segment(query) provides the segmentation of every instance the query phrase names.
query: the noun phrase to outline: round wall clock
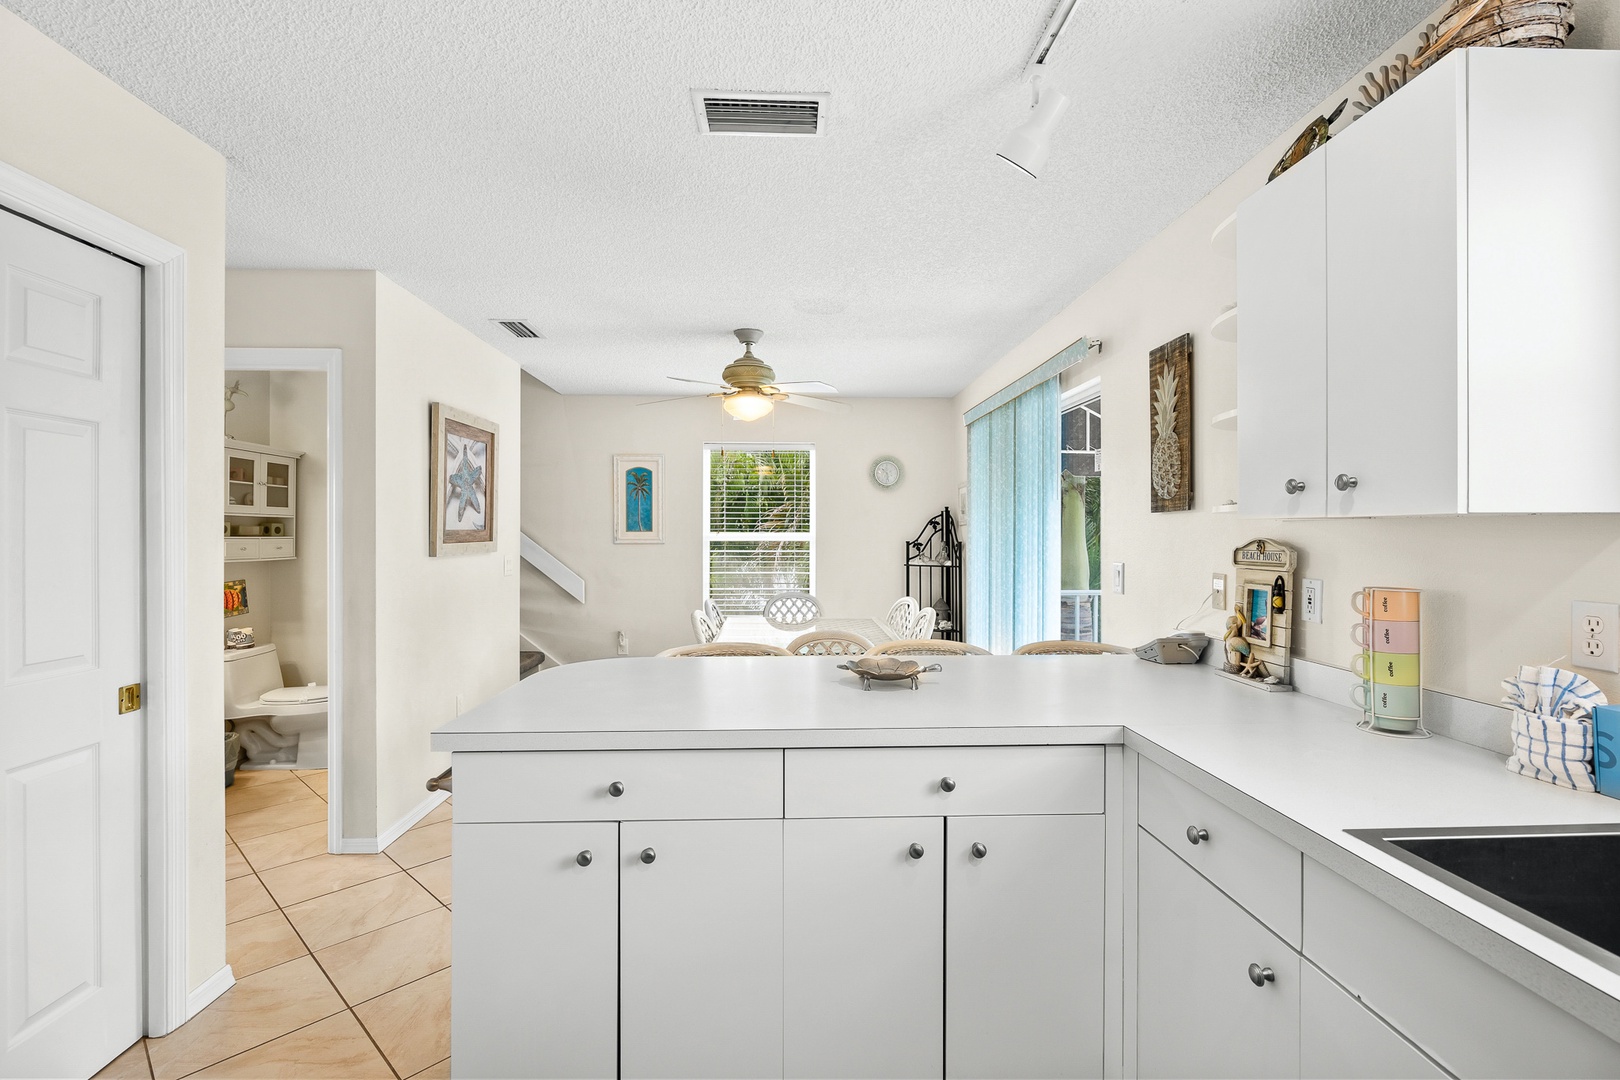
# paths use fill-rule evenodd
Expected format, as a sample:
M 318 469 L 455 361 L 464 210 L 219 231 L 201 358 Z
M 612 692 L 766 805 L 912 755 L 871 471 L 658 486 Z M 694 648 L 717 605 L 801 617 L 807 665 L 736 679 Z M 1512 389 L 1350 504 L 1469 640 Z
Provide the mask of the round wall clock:
M 874 462 L 870 471 L 871 479 L 881 488 L 888 489 L 898 484 L 902 477 L 902 469 L 900 463 L 892 457 L 883 457 Z

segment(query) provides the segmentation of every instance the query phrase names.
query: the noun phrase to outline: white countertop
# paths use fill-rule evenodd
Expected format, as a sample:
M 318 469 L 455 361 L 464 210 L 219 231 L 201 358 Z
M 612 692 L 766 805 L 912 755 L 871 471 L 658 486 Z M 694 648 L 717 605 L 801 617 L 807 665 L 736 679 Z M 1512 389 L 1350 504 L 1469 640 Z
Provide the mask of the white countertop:
M 1346 833 L 1345 829 L 1603 823 L 1620 821 L 1620 801 L 1574 792 L 1510 773 L 1496 754 L 1447 739 L 1397 740 L 1357 730 L 1358 712 L 1298 693 L 1267 693 L 1224 678 L 1205 665 L 1151 665 L 1129 655 L 1077 657 L 946 657 L 916 692 L 899 683 L 863 691 L 835 658 L 636 658 L 579 663 L 540 672 L 437 730 L 431 740 L 435 750 L 482 751 L 1121 743 L 1175 773 L 1316 859 L 1611 1036 L 1620 1040 L 1620 976 Z

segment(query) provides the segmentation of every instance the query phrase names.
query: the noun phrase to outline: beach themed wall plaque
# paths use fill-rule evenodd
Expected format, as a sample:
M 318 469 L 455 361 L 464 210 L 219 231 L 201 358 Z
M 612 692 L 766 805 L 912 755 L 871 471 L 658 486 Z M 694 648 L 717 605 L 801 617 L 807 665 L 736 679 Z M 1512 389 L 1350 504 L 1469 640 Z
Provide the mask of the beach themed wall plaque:
M 499 425 L 438 402 L 430 404 L 430 557 L 495 551 L 496 547 L 497 480 Z
M 614 543 L 664 543 L 662 509 L 662 455 L 614 455 Z
M 1269 690 L 1291 690 L 1291 638 L 1294 598 L 1294 574 L 1298 561 L 1296 550 L 1274 540 L 1257 537 L 1234 551 L 1235 602 L 1225 635 L 1226 661 L 1222 669 L 1226 674 L 1250 680 Z

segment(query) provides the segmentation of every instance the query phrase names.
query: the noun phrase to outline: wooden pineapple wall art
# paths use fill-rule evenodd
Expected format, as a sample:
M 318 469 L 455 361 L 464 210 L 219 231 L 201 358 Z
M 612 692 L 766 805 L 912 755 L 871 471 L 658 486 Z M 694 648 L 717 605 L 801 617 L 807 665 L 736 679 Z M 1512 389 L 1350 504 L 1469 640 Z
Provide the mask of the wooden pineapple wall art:
M 1184 335 L 1150 351 L 1149 375 L 1150 391 L 1150 500 L 1152 512 L 1192 510 L 1193 504 L 1191 334 Z

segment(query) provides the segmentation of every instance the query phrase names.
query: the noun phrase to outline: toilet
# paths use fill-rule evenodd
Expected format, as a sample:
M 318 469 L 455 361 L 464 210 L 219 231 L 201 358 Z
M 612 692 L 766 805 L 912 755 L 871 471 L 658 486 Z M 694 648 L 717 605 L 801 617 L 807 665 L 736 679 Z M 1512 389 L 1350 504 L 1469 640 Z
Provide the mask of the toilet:
M 328 690 L 326 685 L 284 686 L 276 644 L 266 644 L 244 649 L 225 650 L 224 693 L 225 718 L 234 722 L 245 758 L 241 769 L 290 769 L 313 770 L 327 768 L 327 736 Z

